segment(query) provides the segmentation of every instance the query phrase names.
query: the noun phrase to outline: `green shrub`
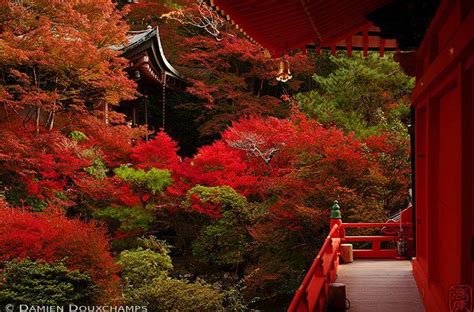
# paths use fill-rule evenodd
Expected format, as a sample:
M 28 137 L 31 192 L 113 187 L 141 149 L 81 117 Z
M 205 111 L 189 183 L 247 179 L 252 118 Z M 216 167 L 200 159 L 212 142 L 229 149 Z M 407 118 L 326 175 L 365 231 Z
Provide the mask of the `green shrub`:
M 185 201 L 182 203 L 186 207 L 190 207 L 192 204 L 192 198 L 197 197 L 203 204 L 210 203 L 215 204 L 219 204 L 223 210 L 231 210 L 237 212 L 243 212 L 247 205 L 247 201 L 245 197 L 241 195 L 232 188 L 228 186 L 224 186 L 208 187 L 207 186 L 197 185 L 191 189 L 187 192 Z
M 84 168 L 84 171 L 98 179 L 105 179 L 107 176 L 107 172 L 108 170 L 106 165 L 100 157 L 96 157 L 95 159 L 94 157 L 93 163 L 92 165 Z
M 14 177 L 10 175 L 5 175 L 0 177 L 0 180 L 4 181 L 8 181 L 11 179 L 13 187 L 7 188 L 5 190 L 5 198 L 7 202 L 13 206 L 17 206 L 20 207 L 24 206 L 29 207 L 30 211 L 40 212 L 44 211 L 47 206 L 47 202 L 34 196 L 30 196 L 27 191 L 26 185 L 18 180 Z
M 104 209 L 94 212 L 93 216 L 98 219 L 103 219 L 107 221 L 114 226 L 113 224 L 116 223 L 116 227 L 123 231 L 133 231 L 139 229 L 144 230 L 144 231 L 148 230 L 155 217 L 153 212 L 154 207 L 148 205 L 143 208 L 138 206 L 130 207 L 125 207 L 121 206 L 115 207 L 108 207 Z
M 189 312 L 194 311 L 205 312 L 224 311 L 221 294 L 209 285 L 202 282 L 189 283 L 187 281 L 175 279 L 155 279 L 152 283 L 147 286 L 135 291 L 129 301 L 129 304 L 146 305 L 149 311 L 172 311 Z
M 87 140 L 88 138 L 83 132 L 79 131 L 73 131 L 69 133 L 69 136 L 74 140 L 79 142 Z
M 157 278 L 162 278 L 166 277 L 169 271 L 173 269 L 172 260 L 169 254 L 169 247 L 163 242 L 161 242 L 161 250 L 157 250 L 159 248 L 154 248 L 155 250 L 139 248 L 131 251 L 127 250 L 120 253 L 118 263 L 123 267 L 122 272 L 122 278 L 126 289 L 136 289 L 150 283 Z M 145 244 L 157 246 L 158 241 L 154 240 L 150 244 L 148 239 Z
M 52 305 L 82 304 L 80 305 L 94 304 L 97 293 L 97 288 L 93 283 L 89 275 L 81 272 L 77 270 L 69 271 L 64 264 L 60 263 L 53 264 L 37 262 L 28 259 L 20 262 L 14 261 L 6 263 L 4 269 L 0 274 L 0 306 L 7 304 Z
M 141 169 L 137 169 L 131 168 L 123 165 L 114 170 L 115 174 L 121 179 L 125 181 L 130 182 L 138 189 L 145 189 L 150 191 L 154 194 L 163 192 L 166 187 L 172 183 L 171 174 L 168 170 L 164 170 L 153 168 L 148 171 L 145 171 Z

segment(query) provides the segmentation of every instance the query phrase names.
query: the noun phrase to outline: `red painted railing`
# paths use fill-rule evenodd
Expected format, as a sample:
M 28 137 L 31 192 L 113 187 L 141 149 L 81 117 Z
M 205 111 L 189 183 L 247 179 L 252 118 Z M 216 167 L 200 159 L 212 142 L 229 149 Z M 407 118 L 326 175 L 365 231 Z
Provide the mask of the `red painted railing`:
M 341 243 L 348 242 L 371 242 L 371 249 L 354 249 L 353 254 L 354 258 L 394 258 L 398 255 L 397 249 L 381 249 L 381 242 L 386 241 L 398 241 L 399 235 L 383 235 L 349 236 L 345 235 L 346 229 L 353 228 L 378 228 L 393 229 L 392 233 L 397 233 L 397 230 L 402 228 L 408 232 L 410 237 L 412 232 L 412 223 L 406 221 L 411 221 L 410 207 L 401 212 L 401 222 L 371 223 L 343 223 L 339 214 L 339 219 L 331 219 L 331 230 L 324 243 L 297 291 L 288 309 L 288 312 L 320 312 L 325 311 L 326 303 L 328 294 L 329 284 L 335 281 L 337 274 L 337 268 L 339 264 L 339 248 Z
M 398 235 L 379 235 L 357 236 L 345 236 L 344 234 L 346 229 L 351 228 L 388 228 L 399 229 L 400 227 L 407 228 L 411 227 L 411 223 L 385 223 L 341 223 L 342 234 L 340 238 L 342 243 L 355 242 L 371 242 L 371 249 L 353 249 L 353 255 L 355 259 L 360 258 L 393 258 L 397 257 L 398 253 L 397 249 L 381 249 L 381 242 L 386 241 L 396 242 L 398 239 Z
M 340 229 L 339 224 L 334 224 L 322 247 L 314 260 L 301 285 L 296 292 L 288 311 L 313 311 L 320 312 L 325 311 L 325 307 L 329 284 L 335 281 L 336 277 L 337 267 L 339 263 Z

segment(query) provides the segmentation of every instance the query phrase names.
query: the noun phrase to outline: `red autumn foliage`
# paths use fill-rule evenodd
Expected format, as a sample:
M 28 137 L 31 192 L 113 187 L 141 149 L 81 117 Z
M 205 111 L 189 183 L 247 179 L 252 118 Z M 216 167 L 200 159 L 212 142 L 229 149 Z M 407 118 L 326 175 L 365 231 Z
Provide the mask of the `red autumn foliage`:
M 134 147 L 130 157 L 132 161 L 138 168 L 149 169 L 153 167 L 161 169 L 176 169 L 180 162 L 180 160 L 177 154 L 178 148 L 176 142 L 171 139 L 165 132 L 158 132 L 154 138 L 149 141 L 139 143 Z
M 80 148 L 77 143 L 56 131 L 45 132 L 38 136 L 32 127 L 23 127 L 21 124 L 13 123 L 4 124 L 1 131 L 2 141 L 0 148 L 0 159 L 2 162 L 2 169 L 3 173 L 8 172 L 15 173 L 21 182 L 26 183 L 28 193 L 42 199 L 50 199 L 55 197 L 55 192 L 63 192 L 81 169 L 90 164 L 90 160 L 80 156 Z
M 35 0 L 26 2 L 20 1 L 4 1 L 0 3 L 0 12 L 2 12 L 0 39 L 2 65 L 0 71 L 3 78 L 0 88 L 1 102 L 8 109 L 34 108 L 49 113 L 48 127 L 53 127 L 56 114 L 66 112 L 83 112 L 91 107 L 102 109 L 104 104 L 117 105 L 121 100 L 132 99 L 136 94 L 134 82 L 128 79 L 123 69 L 127 66 L 127 61 L 119 56 L 119 52 L 109 47 L 125 43 L 128 26 L 123 20 L 123 13 L 117 10 L 115 4 L 110 0 L 87 1 L 46 1 Z
M 14 121 L 3 123 L 0 132 L 2 143 L 0 147 L 1 174 L 6 178 L 23 183 L 26 191 L 26 195 L 34 197 L 46 202 L 49 207 L 66 207 L 75 206 L 80 198 L 83 205 L 91 204 L 91 207 L 115 203 L 128 206 L 140 203 L 140 199 L 130 188 L 127 184 L 117 178 L 108 176 L 98 178 L 86 172 L 85 168 L 93 166 L 96 159 L 101 159 L 109 166 L 116 166 L 129 162 L 129 156 L 133 151 L 132 143 L 143 131 L 122 126 L 106 126 L 92 117 L 84 117 L 80 124 L 66 126 L 72 130 L 85 130 L 85 139 L 77 141 L 55 129 L 37 133 L 33 126 Z M 21 188 L 19 184 L 12 184 L 10 190 Z M 16 203 L 26 208 L 27 204 Z M 110 168 L 104 168 L 106 173 Z
M 200 148 L 196 156 L 191 159 L 187 159 L 176 172 L 177 178 L 180 182 L 186 182 L 189 188 L 197 184 L 208 186 L 214 186 L 227 185 L 246 195 L 250 194 L 258 179 L 252 173 L 252 168 L 246 163 L 243 152 L 230 148 L 225 142 L 219 141 L 211 145 Z
M 173 2 L 166 0 L 139 0 L 134 3 L 129 4 L 125 7 L 128 9 L 127 19 L 131 25 L 132 28 L 137 27 L 141 29 L 149 25 L 156 26 L 162 15 L 171 11 L 177 6 L 185 5 L 189 5 L 193 4 L 194 0 L 174 0 Z
M 140 197 L 132 191 L 131 187 L 116 177 L 110 177 L 102 179 L 98 179 L 84 174 L 79 178 L 74 180 L 77 190 L 83 198 L 87 198 L 90 202 L 89 204 L 92 210 L 105 206 L 116 204 L 117 205 L 122 205 L 130 207 L 141 204 Z
M 276 225 L 298 230 L 301 222 L 310 222 L 321 225 L 333 200 L 338 198 L 348 211 L 347 218 L 357 211 L 372 211 L 372 218 L 379 218 L 384 209 L 376 201 L 382 202 L 388 193 L 379 191 L 387 186 L 392 173 L 387 169 L 387 164 L 393 164 L 379 157 L 382 151 L 388 152 L 383 139 L 368 138 L 366 142 L 333 127 L 327 128 L 297 112 L 289 119 L 253 117 L 241 119 L 223 132 L 222 139 L 212 145 L 201 148 L 196 156 L 191 160 L 187 161 L 186 182 L 211 186 L 218 185 L 229 185 L 245 195 L 257 195 L 263 201 L 275 198 L 275 204 L 268 209 Z M 407 177 L 400 171 L 394 184 L 405 185 Z M 401 193 L 400 188 L 395 188 L 393 194 Z
M 127 163 L 132 152 L 134 144 L 149 131 L 142 127 L 131 128 L 125 125 L 121 124 L 106 126 L 102 120 L 90 115 L 81 115 L 80 119 L 71 124 L 66 124 L 64 127 L 71 131 L 80 131 L 87 135 L 87 140 L 81 143 L 82 144 L 87 147 L 92 147 L 98 150 L 106 164 L 112 167 L 118 166 L 121 164 Z
M 288 104 L 279 97 L 285 93 L 298 91 L 303 80 L 310 79 L 314 68 L 313 60 L 298 52 L 292 54 L 285 57 L 290 61 L 295 71 L 294 79 L 288 84 L 281 84 L 275 79 L 278 68 L 278 60 L 271 58 L 269 54 L 243 36 L 223 19 L 219 17 L 202 2 L 198 2 L 178 9 L 166 15 L 167 23 L 160 26 L 160 31 L 163 35 L 163 43 L 171 61 L 184 76 L 188 77 L 189 86 L 186 91 L 196 97 L 189 103 L 180 103 L 180 108 L 199 111 L 196 121 L 200 124 L 199 131 L 202 136 L 213 135 L 220 133 L 233 121 L 252 114 L 273 115 L 283 117 L 289 114 Z
M 190 210 L 201 214 L 209 216 L 212 218 L 220 218 L 221 216 L 221 210 L 222 208 L 220 204 L 215 202 L 209 201 L 204 201 L 200 199 L 197 195 L 193 194 L 190 198 L 190 207 L 189 205 Z
M 76 219 L 70 219 L 58 214 L 40 214 L 24 212 L 13 208 L 0 207 L 0 251 L 0 262 L 16 259 L 23 259 L 42 260 L 48 262 L 64 261 L 67 267 L 72 270 L 76 269 L 89 273 L 94 281 L 110 296 L 115 292 L 118 280 L 117 274 L 118 268 L 109 252 L 109 244 L 103 230 L 93 223 L 85 223 Z

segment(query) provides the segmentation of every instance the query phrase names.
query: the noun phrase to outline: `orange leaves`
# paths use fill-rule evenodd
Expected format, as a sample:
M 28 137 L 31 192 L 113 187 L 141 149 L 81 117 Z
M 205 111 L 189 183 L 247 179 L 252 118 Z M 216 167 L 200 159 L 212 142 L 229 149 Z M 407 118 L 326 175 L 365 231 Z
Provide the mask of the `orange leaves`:
M 58 109 L 60 105 L 57 105 L 58 100 L 60 99 L 60 95 L 56 92 L 52 92 L 44 91 L 36 89 L 37 90 L 31 90 L 31 92 L 23 94 L 20 97 L 19 103 L 25 107 L 29 106 L 38 107 L 49 111 Z
M 17 70 L 12 68 L 11 70 L 10 68 L 10 75 L 19 82 L 22 83 L 30 83 L 31 81 L 30 77 L 28 75 Z
M 57 113 L 63 110 L 82 110 L 86 103 L 97 106 L 105 103 L 116 105 L 122 100 L 132 99 L 136 94 L 134 82 L 129 80 L 123 70 L 127 65 L 110 46 L 125 42 L 127 26 L 122 19 L 122 13 L 116 10 L 115 4 L 108 0 L 92 1 L 50 1 L 34 0 L 26 2 L 11 2 L 4 8 L 5 14 L 0 25 L 1 64 L 4 77 L 8 74 L 3 84 L 3 89 L 10 94 L 8 106 L 33 106 Z

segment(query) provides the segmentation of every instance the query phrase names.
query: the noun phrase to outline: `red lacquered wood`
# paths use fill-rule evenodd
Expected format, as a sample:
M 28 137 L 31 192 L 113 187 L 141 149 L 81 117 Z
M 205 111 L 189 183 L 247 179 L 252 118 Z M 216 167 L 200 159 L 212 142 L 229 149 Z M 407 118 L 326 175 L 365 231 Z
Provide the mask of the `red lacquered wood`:
M 399 226 L 405 227 L 409 227 L 413 224 L 409 223 L 396 223 L 390 222 L 392 223 L 343 223 L 342 226 L 344 228 L 372 228 L 391 227 L 401 227 Z
M 345 39 L 349 33 L 368 23 L 367 14 L 387 4 L 391 0 L 361 0 L 355 5 L 351 1 L 341 2 L 313 1 L 289 0 L 284 1 L 262 0 L 258 1 L 250 0 L 229 1 L 225 0 L 208 0 L 209 3 L 223 15 L 227 15 L 252 38 L 276 55 L 304 44 L 311 44 L 316 39 L 322 39 L 323 43 L 331 45 L 335 42 Z M 340 38 L 334 42 L 332 38 Z M 331 41 L 324 42 L 327 38 Z
M 472 252 L 474 238 L 473 215 L 473 180 L 474 172 L 472 164 L 474 145 L 472 126 L 474 122 L 474 90 L 472 61 L 474 53 L 474 2 L 467 0 L 443 0 L 417 53 L 416 60 L 416 69 L 417 83 L 411 97 L 416 116 L 415 147 L 416 161 L 415 188 L 416 256 L 413 262 L 413 272 L 427 311 L 439 312 L 449 311 L 453 302 L 450 302 L 449 292 L 450 286 L 462 284 L 474 286 L 474 265 Z
M 399 255 L 398 254 L 396 249 L 382 249 L 377 251 L 372 249 L 355 249 L 357 250 L 353 250 L 353 255 L 355 259 L 370 258 L 379 258 L 384 259 L 382 258 L 391 259 L 395 258 Z
M 397 236 L 347 236 L 341 240 L 344 242 L 351 242 L 370 241 L 379 241 L 377 242 L 384 241 L 393 241 L 397 240 Z

